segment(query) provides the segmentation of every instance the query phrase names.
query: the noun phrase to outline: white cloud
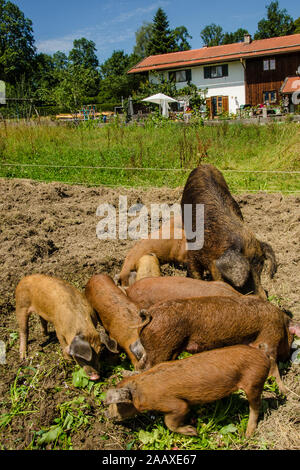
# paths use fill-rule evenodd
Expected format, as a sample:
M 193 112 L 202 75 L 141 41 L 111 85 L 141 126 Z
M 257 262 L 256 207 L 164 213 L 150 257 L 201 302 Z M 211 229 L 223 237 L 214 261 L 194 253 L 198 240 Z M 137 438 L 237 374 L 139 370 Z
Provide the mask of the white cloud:
M 71 48 L 72 50 L 73 41 L 78 37 L 76 36 L 71 36 L 73 35 L 69 36 L 44 40 L 37 42 L 37 48 L 39 52 L 41 52 L 51 54 L 55 53 L 57 51 L 68 52 Z
M 164 0 L 160 2 L 155 2 L 145 7 L 141 7 L 125 11 L 116 16 L 112 16 L 112 19 L 102 24 L 96 25 L 89 28 L 84 28 L 60 37 L 45 39 L 37 42 L 37 51 L 52 54 L 58 51 L 67 52 L 71 50 L 73 46 L 73 41 L 82 37 L 92 40 L 95 42 L 98 52 L 101 56 L 101 52 L 109 50 L 109 46 L 113 45 L 121 49 L 123 43 L 129 40 L 134 40 L 136 30 L 140 27 L 131 19 L 141 16 L 146 15 L 160 7 L 164 7 L 169 4 L 169 0 Z M 120 23 L 126 24 L 125 27 L 120 28 Z M 129 7 L 129 5 L 125 3 L 122 7 Z
M 39 41 L 37 44 L 38 51 L 50 54 L 54 53 L 57 51 L 68 52 L 72 49 L 74 40 L 83 37 L 94 41 L 98 52 L 99 53 L 108 49 L 112 45 L 120 45 L 117 47 L 122 47 L 122 43 L 135 37 L 135 30 L 130 28 L 124 29 L 117 33 L 113 33 L 107 34 L 107 27 L 105 28 L 98 26 L 90 29 L 80 30 L 66 36 Z
M 122 13 L 111 21 L 114 23 L 121 22 L 125 22 L 133 17 L 149 13 L 153 11 L 158 9 L 160 7 L 169 4 L 169 2 L 156 2 L 144 8 L 136 8 L 130 11 L 129 11 Z

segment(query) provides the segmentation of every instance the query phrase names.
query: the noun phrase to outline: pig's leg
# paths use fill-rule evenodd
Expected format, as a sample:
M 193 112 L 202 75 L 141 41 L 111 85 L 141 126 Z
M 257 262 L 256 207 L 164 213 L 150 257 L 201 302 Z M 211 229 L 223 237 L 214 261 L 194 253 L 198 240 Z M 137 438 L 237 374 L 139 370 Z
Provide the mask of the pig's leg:
M 21 360 L 26 359 L 27 353 L 28 328 L 28 320 L 30 312 L 28 308 L 29 307 L 19 307 L 17 304 L 16 309 L 16 316 L 19 327 L 20 341 L 20 358 Z
M 201 280 L 203 276 L 203 268 L 199 266 L 199 265 L 194 255 L 189 252 L 187 256 L 187 277 L 190 277 L 195 279 L 199 279 Z
M 48 333 L 47 327 L 48 323 L 44 318 L 40 317 L 41 326 L 42 330 L 42 334 L 43 333 L 45 337 L 46 335 L 47 337 Z
M 166 425 L 171 431 L 191 436 L 198 436 L 196 428 L 190 425 L 182 426 L 185 417 L 189 410 L 187 403 L 182 400 L 177 400 L 175 399 L 171 401 L 168 401 L 168 406 L 169 410 L 166 412 L 164 409 L 165 415 L 164 419 Z
M 267 298 L 266 294 L 261 284 L 261 281 L 259 273 L 254 269 L 252 267 L 251 272 L 254 286 L 255 292 L 253 292 L 264 300 L 268 299 Z
M 250 437 L 253 433 L 257 426 L 257 425 L 259 414 L 261 399 L 261 394 L 262 390 L 258 391 L 254 390 L 247 393 L 246 393 L 249 403 L 249 416 L 247 428 L 246 433 L 246 437 Z
M 277 383 L 280 393 L 287 394 L 287 389 L 284 384 L 280 376 L 280 375 L 276 359 L 277 355 L 275 347 L 270 346 L 270 344 L 274 344 L 274 337 L 272 341 L 265 337 L 265 335 L 260 335 L 262 336 L 258 336 L 254 342 L 248 345 L 253 347 L 260 348 L 260 345 L 263 344 L 265 345 L 267 355 L 269 356 L 270 362 L 270 368 L 268 376 L 273 376 Z M 275 338 L 278 345 L 279 339 Z
M 246 436 L 250 437 L 256 429 L 258 420 L 261 401 L 261 396 L 266 378 L 267 374 L 267 370 L 261 373 L 249 370 L 249 374 L 246 374 L 245 378 L 244 383 L 241 387 L 245 392 L 249 403 L 249 418 L 246 432 Z
M 273 376 L 275 379 L 278 386 L 279 390 L 282 394 L 287 394 L 288 390 L 285 386 L 280 376 L 280 375 L 277 363 L 274 357 L 270 357 L 271 367 L 270 366 L 269 376 Z
M 216 268 L 215 261 L 210 264 L 209 269 L 210 272 L 213 280 L 216 281 L 223 281 L 223 278 L 221 273 L 217 267 Z
M 68 345 L 63 335 L 61 335 L 56 332 L 57 338 L 59 342 L 62 349 L 64 359 L 68 361 L 71 361 L 72 358 L 71 357 L 68 353 L 67 351 L 68 347 Z

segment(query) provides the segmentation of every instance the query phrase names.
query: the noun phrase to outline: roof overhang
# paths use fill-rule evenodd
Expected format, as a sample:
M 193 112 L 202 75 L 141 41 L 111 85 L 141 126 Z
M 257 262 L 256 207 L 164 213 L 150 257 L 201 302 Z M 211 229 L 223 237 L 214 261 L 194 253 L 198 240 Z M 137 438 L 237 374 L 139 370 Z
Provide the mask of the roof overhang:
M 221 62 L 229 62 L 273 55 L 283 54 L 296 52 L 300 52 L 300 34 L 287 36 L 276 38 L 254 41 L 250 44 L 240 43 L 229 45 L 209 47 L 187 51 L 178 52 L 165 54 L 161 54 L 156 56 L 149 56 L 130 69 L 127 73 L 138 73 L 159 70 L 166 70 L 186 67 L 190 67 Z
M 300 76 L 293 76 L 291 77 L 286 77 L 280 89 L 280 92 L 283 94 L 292 94 L 295 92 L 300 92 Z

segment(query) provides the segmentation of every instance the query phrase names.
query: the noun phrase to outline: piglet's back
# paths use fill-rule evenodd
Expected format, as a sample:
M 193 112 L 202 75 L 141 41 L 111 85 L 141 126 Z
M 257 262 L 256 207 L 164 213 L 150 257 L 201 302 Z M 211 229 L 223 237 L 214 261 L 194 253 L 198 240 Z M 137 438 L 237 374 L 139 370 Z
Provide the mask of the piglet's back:
M 217 400 L 236 390 L 239 386 L 239 381 L 249 381 L 256 376 L 266 377 L 270 367 L 270 361 L 266 354 L 261 350 L 245 345 L 236 345 L 224 348 L 201 352 L 185 359 L 165 362 L 156 365 L 152 368 L 138 375 L 126 378 L 118 384 L 117 388 L 137 388 L 140 394 L 143 390 L 148 395 L 148 391 L 151 390 L 151 397 L 147 400 L 164 400 L 171 394 L 190 403 L 208 402 Z

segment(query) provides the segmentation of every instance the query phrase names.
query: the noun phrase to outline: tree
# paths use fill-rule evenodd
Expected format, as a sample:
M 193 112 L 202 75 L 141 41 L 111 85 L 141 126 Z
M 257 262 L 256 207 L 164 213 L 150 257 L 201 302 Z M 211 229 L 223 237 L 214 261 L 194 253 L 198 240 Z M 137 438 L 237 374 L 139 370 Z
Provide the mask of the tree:
M 94 95 L 95 81 L 97 79 L 96 72 L 92 69 L 86 68 L 81 65 L 77 65 L 69 64 L 67 69 L 56 70 L 57 81 L 57 85 L 49 91 L 49 97 L 48 95 L 49 102 L 52 98 L 61 109 L 66 109 L 72 112 L 78 112 L 80 108 L 83 105 L 85 97 Z
M 245 35 L 250 33 L 245 29 L 241 28 L 239 28 L 236 32 L 230 33 L 225 33 L 223 39 L 222 44 L 230 44 L 239 42 L 243 42 L 244 38 Z
M 100 72 L 103 79 L 108 77 L 115 76 L 119 76 L 123 74 L 127 69 L 129 65 L 130 60 L 128 55 L 122 50 L 114 50 L 110 58 L 107 59 L 100 67 Z
M 24 16 L 24 14 L 16 5 L 9 1 L 4 0 L 0 0 L 0 74 L 3 79 L 11 83 L 15 83 L 24 75 L 28 76 L 32 70 L 33 60 L 35 55 L 36 49 L 34 45 L 34 41 L 32 25 L 32 21 Z
M 294 29 L 294 34 L 300 34 L 300 17 L 294 21 L 294 25 L 295 31 Z
M 188 40 L 193 38 L 189 35 L 187 28 L 184 26 L 178 26 L 180 27 L 176 27 L 173 31 L 174 39 L 175 37 L 176 49 L 178 51 L 184 51 L 192 49 L 189 43 Z
M 162 54 L 175 51 L 176 49 L 176 44 L 174 36 L 169 28 L 169 24 L 166 13 L 160 8 L 157 11 L 153 21 L 153 30 L 149 41 L 147 45 L 146 52 L 148 56 L 153 55 Z
M 262 19 L 258 24 L 258 29 L 255 34 L 254 39 L 264 39 L 281 36 L 293 34 L 295 28 L 293 20 L 291 16 L 287 14 L 287 9 L 279 9 L 279 4 L 277 0 L 272 2 L 266 6 L 267 12 L 267 19 Z
M 73 48 L 69 54 L 69 60 L 73 65 L 96 70 L 99 65 L 99 62 L 96 53 L 97 50 L 94 42 L 85 38 L 74 40 L 73 44 Z
M 68 59 L 67 55 L 64 52 L 58 51 L 54 53 L 52 58 L 53 60 L 54 68 L 57 69 L 66 69 L 68 65 Z
M 125 54 L 123 50 L 118 50 L 113 52 L 112 56 L 103 63 L 100 67 L 101 78 L 100 89 L 98 96 L 99 101 L 103 102 L 114 102 L 112 103 L 120 102 L 122 98 L 127 98 L 138 88 L 140 83 L 143 78 L 139 75 L 128 75 L 127 71 L 138 62 L 139 57 L 133 54 L 129 55 Z
M 52 56 L 42 53 L 40 53 L 35 56 L 34 60 L 34 64 L 33 71 L 31 75 L 30 79 L 31 80 L 27 79 L 27 83 L 32 85 L 32 91 L 36 93 L 40 99 L 43 95 L 37 90 L 44 89 L 49 90 L 53 88 L 56 84 L 56 80 L 54 74 L 55 67 L 54 62 Z
M 208 25 L 201 31 L 200 36 L 204 44 L 208 46 L 208 47 L 217 46 L 221 44 L 222 44 L 224 36 L 223 29 L 220 25 L 217 25 L 213 23 L 209 25 Z
M 136 43 L 133 50 L 133 54 L 135 54 L 140 60 L 146 57 L 147 56 L 147 52 L 148 44 L 151 38 L 153 31 L 153 23 L 145 22 L 143 24 L 138 30 L 135 34 L 136 39 Z

